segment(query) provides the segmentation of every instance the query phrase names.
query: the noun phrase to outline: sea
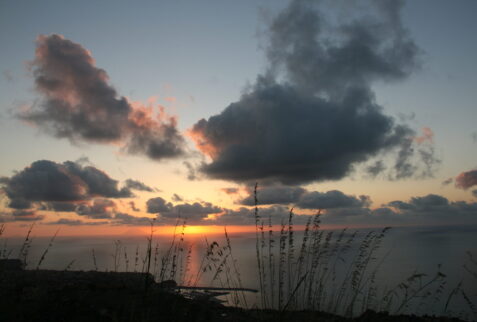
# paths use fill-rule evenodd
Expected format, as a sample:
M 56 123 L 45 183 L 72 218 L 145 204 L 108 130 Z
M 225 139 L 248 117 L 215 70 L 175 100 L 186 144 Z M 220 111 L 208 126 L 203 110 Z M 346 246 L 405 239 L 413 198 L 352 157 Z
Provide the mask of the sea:
M 26 244 L 24 238 L 0 238 L 0 258 L 22 258 L 27 262 L 27 269 L 83 270 L 141 272 L 148 271 L 155 276 L 157 281 L 173 279 L 181 286 L 237 288 L 251 289 L 243 291 L 234 291 L 217 298 L 229 305 L 237 305 L 249 308 L 254 307 L 297 309 L 318 309 L 341 314 L 359 314 L 368 308 L 376 310 L 388 310 L 395 314 L 442 315 L 458 317 L 469 321 L 476 320 L 477 290 L 477 225 L 461 226 L 395 227 L 385 232 L 379 244 L 373 244 L 370 236 L 380 237 L 381 229 L 322 230 L 320 238 L 320 248 L 312 247 L 313 231 L 293 230 L 291 234 L 286 226 L 281 234 L 279 228 L 270 233 L 267 228 L 249 233 L 230 233 L 222 235 L 181 234 L 180 229 L 174 237 L 158 235 L 149 236 L 93 237 L 84 236 L 78 237 L 59 236 L 53 237 L 32 237 Z M 311 251 L 322 251 L 321 258 L 327 259 L 322 263 L 313 263 L 310 256 Z M 369 241 L 367 254 L 364 243 L 367 237 Z M 314 291 L 307 290 L 311 284 L 316 285 Z M 303 248 L 303 237 L 308 246 Z M 355 301 L 352 308 L 347 304 Z M 375 251 L 368 252 L 375 245 Z

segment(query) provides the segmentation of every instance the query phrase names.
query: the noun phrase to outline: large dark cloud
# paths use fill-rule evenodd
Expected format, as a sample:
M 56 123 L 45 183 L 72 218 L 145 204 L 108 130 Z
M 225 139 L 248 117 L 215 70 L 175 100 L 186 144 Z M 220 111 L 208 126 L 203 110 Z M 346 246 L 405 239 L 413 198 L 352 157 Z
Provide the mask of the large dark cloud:
M 325 22 L 314 1 L 295 0 L 273 20 L 268 31 L 267 56 L 271 66 L 265 75 L 258 76 L 256 83 L 236 102 L 231 104 L 219 114 L 197 122 L 190 132 L 199 149 L 211 158 L 211 162 L 202 165 L 201 171 L 212 178 L 240 181 L 265 180 L 291 184 L 340 179 L 349 174 L 356 164 L 392 151 L 397 154 L 396 161 L 388 168 L 390 178 L 401 179 L 417 175 L 425 176 L 433 173 L 429 170 L 437 162 L 432 149 L 422 147 L 423 142 L 415 140 L 416 132 L 405 124 L 398 124 L 395 119 L 385 114 L 376 102 L 371 86 L 374 81 L 402 80 L 418 67 L 418 49 L 402 25 L 399 16 L 401 1 L 372 1 L 369 13 L 338 25 Z M 372 167 L 375 175 L 385 167 Z
M 118 181 L 111 178 L 104 172 L 92 166 L 83 166 L 77 163 L 69 161 L 62 163 L 58 163 L 46 160 L 34 161 L 29 167 L 28 167 L 8 178 L 2 178 L 0 184 L 3 185 L 3 190 L 10 201 L 9 208 L 23 209 L 32 208 L 32 203 L 39 202 L 51 202 L 45 207 L 55 209 L 64 207 L 61 211 L 71 211 L 73 206 L 64 205 L 64 203 L 88 200 L 95 197 L 116 198 L 131 197 L 133 193 L 127 188 L 118 189 Z
M 177 129 L 175 118 L 167 116 L 162 109 L 156 117 L 152 112 L 152 108 L 147 108 L 143 106 L 134 106 L 125 97 L 120 97 L 116 91 L 109 83 L 108 75 L 103 69 L 97 68 L 90 52 L 78 44 L 66 39 L 60 35 L 53 34 L 49 36 L 38 36 L 35 59 L 32 64 L 36 88 L 42 95 L 43 100 L 29 109 L 18 114 L 20 118 L 38 126 L 49 133 L 59 138 L 66 138 L 72 141 L 81 141 L 105 143 L 121 143 L 124 151 L 133 154 L 142 154 L 156 160 L 178 156 L 184 154 L 184 141 Z
M 193 131 L 199 138 L 199 148 L 211 155 L 214 161 L 203 166 L 202 170 L 211 177 L 241 181 L 260 179 L 270 179 L 290 184 L 329 179 L 340 179 L 351 171 L 353 163 L 365 160 L 381 151 L 398 145 L 413 134 L 409 128 L 395 125 L 393 119 L 382 114 L 381 109 L 369 98 L 370 92 L 358 89 L 351 93 L 340 102 L 332 102 L 313 96 L 305 96 L 292 87 L 278 84 L 262 84 L 262 79 L 252 93 L 246 95 L 238 102 L 231 105 L 219 115 L 200 121 L 194 125 Z
M 455 183 L 456 187 L 463 189 L 467 189 L 472 187 L 473 186 L 477 185 L 477 170 L 469 170 L 471 171 L 463 172 L 455 178 Z

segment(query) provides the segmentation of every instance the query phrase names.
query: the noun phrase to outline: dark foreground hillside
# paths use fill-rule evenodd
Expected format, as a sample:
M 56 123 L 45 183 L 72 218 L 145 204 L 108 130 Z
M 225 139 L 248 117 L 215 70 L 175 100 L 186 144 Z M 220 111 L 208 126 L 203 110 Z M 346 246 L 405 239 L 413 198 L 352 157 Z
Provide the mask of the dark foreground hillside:
M 445 318 L 404 316 L 389 316 L 383 313 L 367 312 L 356 319 L 349 319 L 318 312 L 285 312 L 258 310 L 247 310 L 223 306 L 215 301 L 209 296 L 197 296 L 189 298 L 177 293 L 174 288 L 154 283 L 151 276 L 138 273 L 130 273 L 34 270 L 24 270 L 16 268 L 2 268 L 0 272 L 0 322 L 43 321 L 188 321 L 301 321 L 461 321 L 457 319 Z

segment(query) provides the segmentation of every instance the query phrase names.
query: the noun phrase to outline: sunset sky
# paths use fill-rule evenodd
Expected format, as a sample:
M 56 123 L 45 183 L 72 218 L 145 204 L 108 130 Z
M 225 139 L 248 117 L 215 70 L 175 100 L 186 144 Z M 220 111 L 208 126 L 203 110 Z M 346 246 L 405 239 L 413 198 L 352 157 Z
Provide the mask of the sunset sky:
M 305 224 L 309 215 L 321 208 L 324 225 L 358 227 L 393 225 L 442 225 L 477 224 L 477 40 L 476 0 L 446 1 L 310 1 L 306 0 L 212 1 L 0 1 L 0 188 L 0 222 L 6 223 L 8 234 L 22 234 L 33 221 L 39 234 L 52 234 L 59 226 L 64 234 L 128 234 L 145 232 L 152 217 L 159 226 L 172 226 L 179 216 L 191 226 L 229 226 L 236 230 L 255 225 L 253 186 L 257 183 L 261 218 L 279 224 L 293 206 L 297 224 Z M 195 228 L 191 232 L 206 233 L 209 228 Z

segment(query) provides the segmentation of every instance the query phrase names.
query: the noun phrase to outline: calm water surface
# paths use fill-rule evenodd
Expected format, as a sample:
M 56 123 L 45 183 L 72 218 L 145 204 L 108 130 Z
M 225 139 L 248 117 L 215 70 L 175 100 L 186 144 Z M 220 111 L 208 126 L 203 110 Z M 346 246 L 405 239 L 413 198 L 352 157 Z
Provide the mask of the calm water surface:
M 434 277 L 438 269 L 446 276 L 443 294 L 438 300 L 420 306 L 411 308 L 418 314 L 440 314 L 451 290 L 462 280 L 465 287 L 465 292 L 477 304 L 477 280 L 465 271 L 464 265 L 473 268 L 467 252 L 471 252 L 477 259 L 477 226 L 456 227 L 420 227 L 394 228 L 389 231 L 378 254 L 378 261 L 383 260 L 376 277 L 378 288 L 383 292 L 394 287 L 416 272 L 428 274 L 422 279 Z M 124 237 L 117 238 L 83 237 L 66 237 L 58 236 L 46 256 L 40 268 L 62 270 L 66 268 L 73 270 L 91 270 L 97 268 L 102 271 L 141 271 L 147 248 L 147 237 Z M 210 286 L 220 284 L 217 277 L 213 278 L 215 274 L 197 274 L 202 271 L 207 246 L 217 241 L 220 247 L 226 245 L 225 237 L 220 235 L 208 236 L 191 235 L 185 236 L 182 244 L 177 243 L 175 272 L 177 279 L 182 279 L 180 283 Z M 233 257 L 236 261 L 243 287 L 259 288 L 257 269 L 255 233 L 230 234 Z M 50 238 L 39 238 L 34 237 L 27 256 L 28 268 L 35 269 L 41 256 L 48 244 Z M 156 260 L 152 259 L 151 271 L 159 275 L 161 259 L 170 247 L 171 237 L 155 237 L 153 241 L 153 254 L 157 244 L 157 253 Z M 17 257 L 23 240 L 19 238 L 3 239 L 0 245 L 1 249 L 5 247 L 11 258 Z M 462 311 L 468 311 L 468 307 L 464 300 L 455 298 L 452 302 L 447 314 L 457 315 Z M 260 299 L 258 295 L 247 294 L 247 306 L 259 305 Z M 296 253 L 300 247 L 303 232 L 296 232 L 294 237 Z M 337 271 L 346 272 L 346 263 L 340 261 Z M 357 236 L 364 236 L 368 230 L 360 230 Z M 169 278 L 172 267 L 168 267 L 165 278 Z M 279 242 L 277 238 L 274 244 L 277 252 Z M 350 252 L 348 260 L 352 258 L 354 252 Z M 359 237 L 354 242 L 359 247 Z M 230 263 L 228 267 L 235 274 Z M 219 259 L 215 265 L 221 265 Z M 180 235 L 175 241 L 180 242 Z

